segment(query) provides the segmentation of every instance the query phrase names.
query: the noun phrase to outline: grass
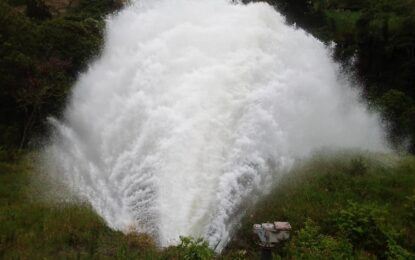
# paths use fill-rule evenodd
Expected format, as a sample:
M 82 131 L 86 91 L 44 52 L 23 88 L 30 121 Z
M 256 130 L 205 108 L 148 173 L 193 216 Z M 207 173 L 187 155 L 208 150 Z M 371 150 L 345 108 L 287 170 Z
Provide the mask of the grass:
M 145 258 L 157 255 L 156 246 L 148 236 L 131 233 L 127 235 L 108 228 L 105 223 L 88 205 L 77 203 L 64 203 L 45 201 L 34 192 L 39 190 L 32 185 L 31 180 L 36 171 L 31 167 L 31 163 L 25 160 L 10 163 L 0 162 L 0 259 L 115 259 Z
M 338 156 L 317 156 L 310 161 L 296 168 L 281 181 L 266 198 L 249 210 L 242 222 L 239 232 L 235 235 L 234 240 L 228 247 L 227 252 L 244 249 L 249 253 L 257 251 L 251 229 L 253 224 L 277 220 L 289 221 L 293 227 L 293 237 L 291 241 L 274 253 L 290 258 L 295 258 L 298 248 L 300 233 L 317 226 L 319 232 L 316 236 L 332 239 L 340 243 L 346 241 L 353 249 L 348 258 L 358 258 L 362 256 L 382 258 L 387 257 L 390 252 L 387 245 L 395 243 L 408 254 L 415 248 L 415 219 L 412 215 L 415 209 L 415 157 L 395 158 L 391 156 L 373 155 L 366 156 L 358 155 L 344 155 Z M 378 237 L 384 237 L 385 241 L 375 242 L 379 244 L 366 246 L 358 239 L 362 238 L 366 241 L 372 242 L 366 235 L 370 236 L 372 231 Z M 313 254 L 308 252 L 309 256 Z
M 248 211 L 232 241 L 218 259 L 257 259 L 259 250 L 251 229 L 253 224 L 276 220 L 289 221 L 293 227 L 292 239 L 274 251 L 275 258 L 304 259 L 366 259 L 370 258 L 411 259 L 415 245 L 415 158 L 410 156 L 398 157 L 379 155 L 360 155 L 345 154 L 337 156 L 319 155 L 301 164 L 288 174 L 275 186 L 270 194 Z M 184 239 L 182 245 L 161 250 L 157 248 L 153 240 L 146 235 L 133 233 L 125 234 L 109 229 L 103 220 L 86 204 L 71 202 L 55 202 L 43 199 L 39 194 L 43 188 L 32 184 L 37 174 L 29 160 L 25 159 L 12 162 L 0 161 L 0 259 L 186 259 L 205 259 L 196 257 L 210 254 L 199 241 Z

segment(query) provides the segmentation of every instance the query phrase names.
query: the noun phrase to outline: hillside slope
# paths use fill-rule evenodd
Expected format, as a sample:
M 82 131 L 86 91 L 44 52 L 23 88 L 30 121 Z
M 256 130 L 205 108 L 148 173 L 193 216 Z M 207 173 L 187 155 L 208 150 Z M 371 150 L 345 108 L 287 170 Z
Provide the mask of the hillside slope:
M 363 155 L 344 154 L 336 156 L 328 155 L 316 156 L 311 160 L 298 167 L 283 178 L 274 188 L 272 193 L 248 211 L 241 224 L 240 231 L 235 235 L 234 240 L 228 247 L 229 252 L 234 252 L 238 250 L 245 250 L 249 253 L 259 250 L 255 245 L 255 238 L 252 234 L 252 224 L 270 221 L 289 221 L 293 227 L 293 237 L 291 241 L 275 252 L 283 258 L 296 259 L 349 259 L 353 258 L 362 259 L 410 259 L 414 258 L 415 238 L 415 157 L 406 157 L 401 159 L 392 156 L 376 155 Z

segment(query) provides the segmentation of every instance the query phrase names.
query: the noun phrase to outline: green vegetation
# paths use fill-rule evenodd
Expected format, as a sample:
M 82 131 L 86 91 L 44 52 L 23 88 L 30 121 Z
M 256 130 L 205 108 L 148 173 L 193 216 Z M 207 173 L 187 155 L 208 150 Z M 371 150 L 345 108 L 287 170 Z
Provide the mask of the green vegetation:
M 329 158 L 325 156 L 317 157 L 285 176 L 282 180 L 273 190 L 271 194 L 253 208 L 248 211 L 242 222 L 240 231 L 236 235 L 224 255 L 240 250 L 246 250 L 253 258 L 258 249 L 255 245 L 255 238 L 252 234 L 252 224 L 276 220 L 290 221 L 294 231 L 291 241 L 287 243 L 276 251 L 281 258 L 308 259 L 386 259 L 415 259 L 415 218 L 413 218 L 415 189 L 415 157 L 400 159 L 377 155 L 372 158 L 358 155 L 344 155 L 339 158 Z
M 415 157 L 407 157 L 400 159 L 389 156 L 371 155 L 366 157 L 359 155 L 339 155 L 339 157 L 318 156 L 298 167 L 284 177 L 269 195 L 248 211 L 243 219 L 239 230 L 228 247 L 218 259 L 258 259 L 259 249 L 252 231 L 252 224 L 276 220 L 285 220 L 290 222 L 293 227 L 292 239 L 274 252 L 276 257 L 295 259 L 415 259 Z M 39 179 L 40 175 L 33 168 L 29 159 L 12 162 L 0 162 L 0 234 L 0 259 L 54 259 L 58 258 L 105 259 L 209 259 L 216 257 L 203 240 L 183 237 L 179 245 L 160 250 L 149 236 L 133 232 L 126 234 L 109 229 L 104 222 L 88 205 L 78 202 L 62 202 L 43 199 L 42 192 L 46 189 L 38 188 L 33 180 Z
M 163 251 L 158 249 L 154 241 L 148 235 L 132 232 L 126 235 L 120 232 L 114 231 L 107 227 L 105 222 L 86 204 L 78 202 L 61 202 L 43 199 L 42 193 L 45 189 L 37 188 L 34 184 L 40 176 L 33 167 L 29 159 L 12 162 L 0 161 L 0 259 L 197 259 L 209 259 L 213 257 L 213 253 L 204 241 L 181 237 L 182 243 L 175 247 L 170 247 Z
M 64 16 L 52 17 L 47 6 L 41 0 L 19 1 L 2 1 L 0 3 L 0 58 L 0 123 L 0 147 L 4 147 L 9 150 L 25 148 L 34 137 L 44 135 L 46 128 L 46 118 L 51 115 L 58 115 L 61 111 L 70 88 L 79 72 L 85 69 L 88 62 L 99 53 L 103 38 L 103 19 L 106 14 L 120 7 L 120 2 L 114 1 L 80 0 L 79 4 L 68 10 Z
M 70 203 L 55 203 L 42 201 L 40 197 L 32 198 L 39 195 L 30 183 L 35 173 L 29 162 L 22 161 L 12 163 L 0 162 L 0 224 L 0 259 L 22 259 L 65 258 L 87 257 L 93 255 L 100 255 L 110 257 L 122 254 L 124 249 L 128 247 L 130 239 L 121 233 L 110 230 L 105 224 L 88 206 Z
M 87 205 L 77 202 L 54 202 L 42 199 L 32 180 L 40 178 L 31 163 L 21 155 L 31 140 L 46 133 L 46 118 L 51 115 L 59 115 L 70 89 L 79 73 L 86 69 L 87 63 L 99 54 L 103 41 L 103 18 L 109 13 L 121 7 L 122 0 L 81 0 L 61 15 L 53 15 L 42 0 L 0 0 L 0 231 L 0 259 L 7 259 L 96 259 L 207 259 L 215 257 L 204 241 L 183 237 L 180 245 L 160 250 L 149 236 L 132 232 L 126 235 L 109 229 L 101 218 Z M 292 239 L 275 252 L 275 258 L 314 259 L 415 259 L 415 157 L 398 158 L 385 157 L 343 156 L 342 158 L 316 158 L 283 178 L 268 197 L 247 212 L 234 239 L 220 258 L 229 259 L 251 259 L 259 256 L 251 228 L 253 223 L 276 220 L 288 220 L 294 228 Z M 370 105 L 381 111 L 389 128 L 391 140 L 398 146 L 408 144 L 411 152 L 415 151 L 415 0 L 267 0 L 288 16 L 288 21 L 304 28 L 323 41 L 336 43 L 335 57 L 362 82 L 363 92 Z
M 170 247 L 164 250 L 162 258 L 165 259 L 173 259 L 194 260 L 198 260 L 213 259 L 215 256 L 213 251 L 209 248 L 208 243 L 200 239 L 196 239 L 189 237 L 180 237 L 181 242 L 178 246 L 174 247 Z

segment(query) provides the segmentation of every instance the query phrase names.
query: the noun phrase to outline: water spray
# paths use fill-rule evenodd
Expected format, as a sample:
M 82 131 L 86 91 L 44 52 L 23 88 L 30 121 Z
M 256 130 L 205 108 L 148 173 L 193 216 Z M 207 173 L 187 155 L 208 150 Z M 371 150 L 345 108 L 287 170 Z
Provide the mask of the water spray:
M 321 147 L 353 148 L 377 151 L 385 151 L 384 136 L 378 115 L 359 102 L 359 93 L 341 73 L 340 66 L 333 61 L 328 47 L 304 31 L 287 25 L 284 18 L 269 5 L 264 3 L 243 4 L 222 0 L 136 0 L 106 21 L 105 45 L 101 54 L 78 79 L 63 116 L 52 121 L 54 132 L 49 146 L 45 148 L 45 161 L 51 175 L 59 179 L 77 196 L 89 202 L 111 228 L 127 232 L 132 226 L 139 232 L 151 234 L 162 247 L 177 243 L 180 235 L 205 238 L 218 252 L 224 248 L 247 206 L 262 197 L 287 169 L 298 159 L 304 158 Z

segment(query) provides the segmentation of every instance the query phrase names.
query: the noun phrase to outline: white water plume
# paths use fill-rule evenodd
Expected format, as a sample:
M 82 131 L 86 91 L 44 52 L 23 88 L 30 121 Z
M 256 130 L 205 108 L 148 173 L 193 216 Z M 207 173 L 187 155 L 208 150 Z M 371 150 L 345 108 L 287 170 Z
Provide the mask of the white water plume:
M 112 228 L 125 231 L 132 226 L 143 232 L 151 233 L 163 246 L 175 243 L 180 234 L 206 238 L 219 252 L 226 244 L 246 202 L 264 194 L 280 173 L 297 158 L 303 158 L 320 147 L 353 148 L 381 151 L 385 149 L 382 132 L 377 115 L 369 112 L 359 101 L 359 96 L 346 80 L 340 78 L 340 67 L 331 59 L 329 49 L 322 43 L 303 31 L 286 25 L 283 17 L 270 6 L 263 3 L 244 5 L 222 0 L 138 0 L 107 20 L 105 47 L 101 55 L 79 79 L 62 119 L 53 121 L 54 136 L 45 153 L 51 169 L 80 197 L 87 199 Z

